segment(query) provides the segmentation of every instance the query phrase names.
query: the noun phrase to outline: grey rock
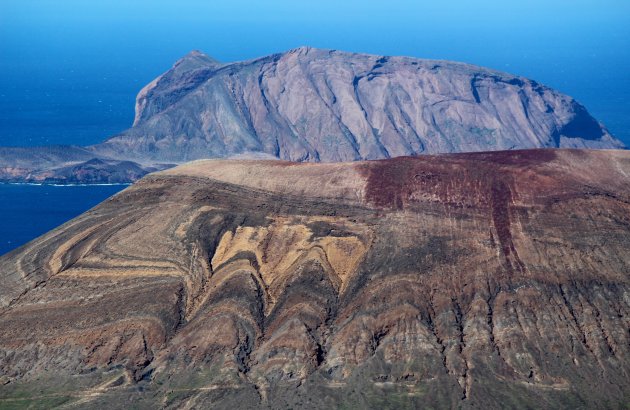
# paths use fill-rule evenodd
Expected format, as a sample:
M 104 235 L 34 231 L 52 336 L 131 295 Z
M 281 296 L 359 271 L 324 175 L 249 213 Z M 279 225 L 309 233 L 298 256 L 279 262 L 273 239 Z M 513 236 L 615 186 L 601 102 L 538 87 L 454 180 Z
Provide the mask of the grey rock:
M 399 57 L 388 57 L 303 47 L 249 61 L 222 64 L 195 50 L 176 63 L 173 68 L 150 83 L 138 93 L 134 126 L 91 149 L 97 152 L 119 158 L 180 162 L 203 158 L 225 157 L 250 152 L 261 152 L 283 159 L 295 161 L 346 161 L 383 158 L 407 155 L 536 148 L 624 148 L 623 144 L 615 138 L 574 99 L 529 79 L 462 63 Z

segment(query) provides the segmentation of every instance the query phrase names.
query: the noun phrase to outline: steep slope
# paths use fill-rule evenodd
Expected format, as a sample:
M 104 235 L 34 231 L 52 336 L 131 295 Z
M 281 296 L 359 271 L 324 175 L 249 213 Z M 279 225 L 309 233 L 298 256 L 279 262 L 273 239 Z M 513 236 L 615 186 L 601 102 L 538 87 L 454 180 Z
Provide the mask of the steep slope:
M 139 93 L 136 105 L 136 117 L 132 128 L 93 148 L 110 156 L 179 162 L 202 158 L 226 157 L 245 152 L 263 152 L 285 160 L 326 162 L 384 158 L 405 155 L 551 147 L 619 148 L 623 146 L 574 99 L 527 79 L 467 64 L 400 57 L 387 57 L 301 47 L 290 51 L 253 60 L 222 65 L 198 52 L 193 52 L 181 60 L 170 70 L 152 82 Z
M 630 402 L 630 151 L 533 150 L 432 156 L 339 164 L 298 164 L 279 161 L 199 161 L 151 175 L 88 212 L 0 259 L 0 405 L 129 408 L 406 408 L 429 407 L 618 408 Z

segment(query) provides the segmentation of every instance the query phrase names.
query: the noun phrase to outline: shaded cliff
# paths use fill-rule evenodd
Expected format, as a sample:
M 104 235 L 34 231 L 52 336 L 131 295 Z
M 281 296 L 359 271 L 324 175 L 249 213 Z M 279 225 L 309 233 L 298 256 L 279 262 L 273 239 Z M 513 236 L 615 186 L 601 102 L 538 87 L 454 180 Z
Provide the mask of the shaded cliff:
M 279 161 L 199 161 L 151 175 L 74 220 L 0 259 L 0 406 L 66 404 L 77 407 L 350 408 L 474 408 L 515 406 L 537 408 L 618 408 L 630 401 L 630 151 L 531 150 L 415 157 L 339 164 L 298 164 Z
M 170 70 L 147 85 L 137 97 L 135 122 L 132 128 L 96 147 L 99 152 L 164 161 L 183 161 L 202 158 L 225 157 L 245 152 L 263 152 L 285 160 L 326 162 L 384 158 L 406 155 L 548 147 L 619 148 L 623 146 L 574 99 L 528 79 L 467 64 L 402 57 L 387 57 L 302 47 L 283 53 L 243 62 L 221 64 L 196 51 L 184 57 Z

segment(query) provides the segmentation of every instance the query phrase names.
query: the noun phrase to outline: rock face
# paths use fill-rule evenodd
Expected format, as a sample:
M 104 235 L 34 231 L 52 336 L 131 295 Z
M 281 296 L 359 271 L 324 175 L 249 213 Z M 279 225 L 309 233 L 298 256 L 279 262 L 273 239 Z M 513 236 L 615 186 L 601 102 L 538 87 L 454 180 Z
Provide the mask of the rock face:
M 78 407 L 255 408 L 484 408 L 493 407 L 566 408 L 622 408 L 630 399 L 630 151 L 533 150 L 417 157 L 341 164 L 299 164 L 276 161 L 199 161 L 148 176 L 90 211 L 0 259 L 0 405 L 49 406 L 64 403 Z
M 180 162 L 194 159 L 224 157 L 247 152 L 262 152 L 285 160 L 322 162 L 385 158 L 406 155 L 549 147 L 618 148 L 624 147 L 574 99 L 528 79 L 467 64 L 400 57 L 385 57 L 302 47 L 288 52 L 243 62 L 221 64 L 198 52 L 192 52 L 175 64 L 173 68 L 147 85 L 137 97 L 135 122 L 132 128 L 94 148 L 99 152 L 119 158 Z

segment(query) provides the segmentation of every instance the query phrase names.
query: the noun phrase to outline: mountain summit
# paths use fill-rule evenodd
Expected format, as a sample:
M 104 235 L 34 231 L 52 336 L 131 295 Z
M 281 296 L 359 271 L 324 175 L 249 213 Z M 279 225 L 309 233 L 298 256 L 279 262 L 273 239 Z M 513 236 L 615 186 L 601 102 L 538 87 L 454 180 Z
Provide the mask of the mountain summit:
M 262 152 L 285 160 L 326 162 L 384 158 L 406 155 L 549 147 L 618 148 L 624 147 L 574 99 L 528 79 L 463 63 L 361 54 L 301 47 L 250 61 L 222 64 L 195 50 L 177 62 L 171 69 L 147 85 L 137 96 L 135 126 L 95 148 L 105 154 L 162 161 L 180 162 L 193 159 L 223 157 L 250 152 Z

